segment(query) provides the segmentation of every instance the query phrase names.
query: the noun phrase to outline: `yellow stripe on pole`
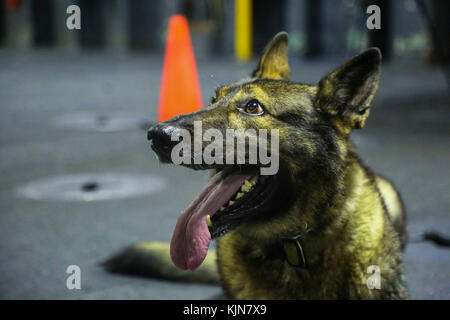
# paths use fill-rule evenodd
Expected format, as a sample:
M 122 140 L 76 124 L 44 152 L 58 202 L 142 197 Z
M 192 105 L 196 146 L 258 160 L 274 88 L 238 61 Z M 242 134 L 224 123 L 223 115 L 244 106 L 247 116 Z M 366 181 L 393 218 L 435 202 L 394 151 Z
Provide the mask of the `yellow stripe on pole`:
M 251 58 L 252 52 L 252 0 L 235 0 L 235 54 L 238 60 L 245 61 Z

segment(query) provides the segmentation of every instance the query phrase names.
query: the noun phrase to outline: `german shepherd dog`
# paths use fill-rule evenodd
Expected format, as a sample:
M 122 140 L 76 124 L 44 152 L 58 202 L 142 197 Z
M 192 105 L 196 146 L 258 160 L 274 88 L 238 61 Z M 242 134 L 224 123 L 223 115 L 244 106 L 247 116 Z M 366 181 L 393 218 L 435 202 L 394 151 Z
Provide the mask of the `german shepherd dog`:
M 404 208 L 400 197 L 390 182 L 374 173 L 361 162 L 349 137 L 352 130 L 363 127 L 369 115 L 371 102 L 377 89 L 380 75 L 381 54 L 377 48 L 368 49 L 321 79 L 317 86 L 291 82 L 287 55 L 288 37 L 284 31 L 275 36 L 265 48 L 256 69 L 249 78 L 218 88 L 209 106 L 199 111 L 179 116 L 153 126 L 148 132 L 151 145 L 161 162 L 171 163 L 171 153 L 175 143 L 170 136 L 175 130 L 185 129 L 192 133 L 195 121 L 201 121 L 204 129 L 215 128 L 225 133 L 226 128 L 279 130 L 279 171 L 273 175 L 259 175 L 258 165 L 185 165 L 196 170 L 213 169 L 213 175 L 207 186 L 181 215 L 175 228 L 171 244 L 155 242 L 134 244 L 103 264 L 111 272 L 134 274 L 177 280 L 221 284 L 228 298 L 235 299 L 403 299 L 408 296 L 402 269 L 402 251 L 406 243 Z M 218 238 L 217 250 L 208 250 L 210 238 Z

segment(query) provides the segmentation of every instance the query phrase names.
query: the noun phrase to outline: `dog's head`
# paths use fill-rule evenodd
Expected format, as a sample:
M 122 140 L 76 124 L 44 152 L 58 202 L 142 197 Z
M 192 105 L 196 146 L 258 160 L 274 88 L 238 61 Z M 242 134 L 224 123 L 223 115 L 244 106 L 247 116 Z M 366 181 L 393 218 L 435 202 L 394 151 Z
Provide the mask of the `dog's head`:
M 352 129 L 363 127 L 369 114 L 369 106 L 378 87 L 381 56 L 378 49 L 372 48 L 355 57 L 323 78 L 317 85 L 307 85 L 290 81 L 290 70 L 287 53 L 288 38 L 286 33 L 281 32 L 266 46 L 256 69 L 250 78 L 217 88 L 209 106 L 200 111 L 178 116 L 156 125 L 149 130 L 148 137 L 152 142 L 151 146 L 162 162 L 181 164 L 194 169 L 214 169 L 216 173 L 194 202 L 183 212 L 178 221 L 171 244 L 171 255 L 176 265 L 182 268 L 195 269 L 204 259 L 211 237 L 220 236 L 237 227 L 263 223 L 268 228 L 273 219 L 289 209 L 300 196 L 301 189 L 309 189 L 307 183 L 319 179 L 331 182 L 339 172 L 345 160 L 347 141 Z M 276 168 L 268 174 L 262 174 L 264 168 Z

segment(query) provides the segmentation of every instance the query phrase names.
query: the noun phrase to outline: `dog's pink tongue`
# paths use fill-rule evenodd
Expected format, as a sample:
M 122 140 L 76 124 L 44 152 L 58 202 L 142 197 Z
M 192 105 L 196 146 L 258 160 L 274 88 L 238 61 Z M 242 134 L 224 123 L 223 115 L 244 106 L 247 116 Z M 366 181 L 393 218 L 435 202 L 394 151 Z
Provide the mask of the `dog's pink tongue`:
M 237 192 L 246 179 L 252 177 L 248 175 L 237 174 L 229 175 L 224 178 L 223 173 L 219 172 L 214 176 L 187 209 L 183 211 L 178 219 L 172 238 L 170 248 L 170 254 L 173 262 L 178 268 L 183 269 L 195 270 L 205 259 L 211 238 L 206 221 L 207 214 L 211 216 L 230 200 L 233 195 Z

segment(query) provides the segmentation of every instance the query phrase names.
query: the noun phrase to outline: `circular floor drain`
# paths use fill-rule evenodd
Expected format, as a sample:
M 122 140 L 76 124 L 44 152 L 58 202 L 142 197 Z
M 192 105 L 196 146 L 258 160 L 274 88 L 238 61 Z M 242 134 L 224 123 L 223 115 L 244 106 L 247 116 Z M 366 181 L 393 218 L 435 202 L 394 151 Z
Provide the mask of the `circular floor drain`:
M 96 191 L 98 190 L 100 186 L 98 182 L 85 182 L 87 183 L 83 183 L 81 186 L 82 191 L 87 192 L 91 192 Z
M 90 201 L 114 199 L 119 199 L 142 196 L 158 192 L 166 187 L 166 183 L 163 178 L 155 176 L 149 176 L 117 174 L 80 174 L 76 175 L 66 175 L 53 177 L 31 182 L 18 189 L 17 192 L 20 196 L 38 200 L 65 201 Z
M 67 114 L 56 118 L 54 121 L 55 126 L 59 128 L 69 128 L 83 131 L 106 132 L 114 132 L 139 129 L 146 130 L 152 126 L 153 122 L 135 115 L 125 114 L 108 114 L 88 113 L 83 113 Z

